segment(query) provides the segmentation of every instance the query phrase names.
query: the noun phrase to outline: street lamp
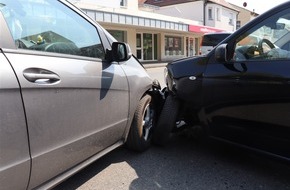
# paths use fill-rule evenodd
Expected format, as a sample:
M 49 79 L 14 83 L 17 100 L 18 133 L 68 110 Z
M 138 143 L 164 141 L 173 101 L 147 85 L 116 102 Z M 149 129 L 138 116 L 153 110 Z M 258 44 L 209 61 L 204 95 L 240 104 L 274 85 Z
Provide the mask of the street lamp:
M 243 5 L 243 7 L 247 7 L 247 2 L 244 2 Z

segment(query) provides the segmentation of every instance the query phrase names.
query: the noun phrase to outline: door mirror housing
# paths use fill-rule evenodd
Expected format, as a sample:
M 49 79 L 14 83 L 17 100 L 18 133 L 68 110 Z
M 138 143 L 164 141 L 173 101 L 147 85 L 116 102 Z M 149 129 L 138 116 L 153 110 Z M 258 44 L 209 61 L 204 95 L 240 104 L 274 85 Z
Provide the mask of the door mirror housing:
M 129 60 L 131 58 L 132 54 L 130 47 L 127 43 L 119 42 L 113 42 L 112 45 L 112 49 L 110 50 L 107 49 L 106 54 L 106 60 L 110 61 L 111 62 L 113 61 L 120 62 Z
M 227 52 L 228 45 L 226 44 L 222 44 L 218 46 L 215 49 L 215 57 L 216 61 L 223 63 L 228 61 L 229 60 L 228 55 L 228 50 Z

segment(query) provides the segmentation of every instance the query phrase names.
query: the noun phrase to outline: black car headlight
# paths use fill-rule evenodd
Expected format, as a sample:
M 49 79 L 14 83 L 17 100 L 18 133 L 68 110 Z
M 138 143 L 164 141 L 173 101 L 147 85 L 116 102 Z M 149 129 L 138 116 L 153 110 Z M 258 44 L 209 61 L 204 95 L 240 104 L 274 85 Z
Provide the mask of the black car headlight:
M 175 85 L 176 85 L 175 81 L 170 73 L 169 73 L 167 68 L 165 68 L 164 71 L 164 77 L 165 83 L 169 90 L 172 91 L 173 91 L 174 88 L 175 90 Z
M 168 71 L 168 70 L 165 66 L 164 73 L 164 81 L 166 85 L 168 85 L 167 83 Z

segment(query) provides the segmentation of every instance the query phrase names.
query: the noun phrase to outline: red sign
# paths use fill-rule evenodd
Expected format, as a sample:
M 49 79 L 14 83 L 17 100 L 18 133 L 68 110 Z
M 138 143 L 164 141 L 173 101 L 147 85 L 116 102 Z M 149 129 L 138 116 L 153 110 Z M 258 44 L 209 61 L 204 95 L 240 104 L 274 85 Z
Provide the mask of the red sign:
M 219 29 L 212 27 L 205 26 L 189 25 L 189 31 L 192 32 L 201 33 L 205 33 L 220 32 L 224 32 L 224 30 Z

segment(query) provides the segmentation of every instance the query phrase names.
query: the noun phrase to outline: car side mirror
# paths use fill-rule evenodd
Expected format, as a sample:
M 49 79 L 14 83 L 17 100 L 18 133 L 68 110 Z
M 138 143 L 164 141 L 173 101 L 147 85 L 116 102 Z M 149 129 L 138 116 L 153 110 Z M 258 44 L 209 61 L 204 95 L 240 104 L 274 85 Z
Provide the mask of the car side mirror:
M 131 58 L 132 54 L 130 47 L 127 43 L 119 42 L 113 42 L 112 45 L 112 49 L 110 50 L 107 49 L 106 54 L 106 60 L 110 61 L 111 62 L 113 61 L 120 62 L 129 60 Z
M 228 61 L 228 55 L 227 46 L 228 48 L 227 44 L 222 44 L 218 46 L 215 49 L 215 57 L 216 61 L 221 62 L 223 63 Z

